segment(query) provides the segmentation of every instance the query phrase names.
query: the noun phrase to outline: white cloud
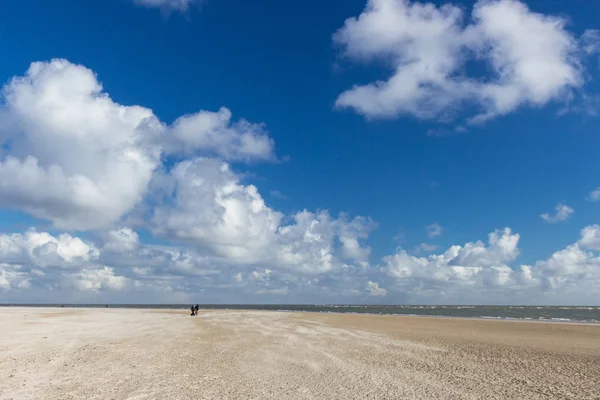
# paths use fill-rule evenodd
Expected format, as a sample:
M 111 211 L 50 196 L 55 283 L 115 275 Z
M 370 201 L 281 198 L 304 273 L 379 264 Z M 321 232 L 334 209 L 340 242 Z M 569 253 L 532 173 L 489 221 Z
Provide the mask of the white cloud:
M 584 248 L 596 251 L 600 251 L 600 225 L 592 225 L 584 228 L 581 232 L 581 238 L 579 242 L 580 246 Z
M 588 201 L 597 202 L 595 201 L 600 201 L 600 187 L 599 187 L 594 190 L 590 192 L 586 198 Z
M 519 254 L 519 235 L 507 228 L 490 233 L 487 245 L 479 241 L 453 246 L 440 254 L 418 257 L 403 250 L 384 258 L 381 266 L 374 268 L 336 262 L 336 267 L 328 270 L 312 270 L 309 276 L 305 270 L 276 264 L 268 267 L 244 265 L 232 260 L 180 248 L 139 244 L 116 253 L 106 248 L 110 238 L 102 245 L 96 246 L 74 237 L 60 241 L 66 234 L 53 236 L 45 232 L 35 232 L 42 241 L 26 234 L 4 234 L 0 242 L 0 288 L 6 300 L 35 298 L 43 300 L 86 299 L 90 301 L 125 299 L 136 302 L 151 301 L 158 296 L 179 301 L 198 301 L 198 295 L 207 301 L 248 302 L 266 295 L 288 301 L 352 302 L 362 298 L 365 293 L 371 296 L 386 296 L 394 301 L 417 303 L 451 303 L 506 304 L 525 303 L 544 304 L 553 303 L 596 304 L 600 290 L 600 226 L 592 225 L 582 229 L 580 240 L 531 265 L 513 265 Z M 60 245 L 79 241 L 96 250 L 90 258 L 87 252 Z M 50 243 L 59 243 L 58 252 L 38 251 L 48 237 Z M 386 282 L 385 289 L 377 282 Z
M 253 124 L 244 120 L 232 123 L 232 112 L 223 106 L 218 112 L 202 111 L 195 114 L 183 116 L 177 119 L 170 128 L 169 133 L 173 141 L 171 145 L 173 149 L 189 154 L 199 150 L 210 152 L 226 160 L 239 160 L 243 161 L 262 160 L 274 160 L 274 141 L 269 137 L 262 124 Z
M 252 280 L 261 281 L 265 281 L 269 280 L 271 275 L 272 271 L 268 269 L 263 270 L 265 271 L 253 271 L 250 277 Z
M 30 229 L 24 234 L 15 233 L 10 235 L 4 234 L 0 234 L 0 262 L 5 262 L 23 264 L 28 264 L 40 267 L 57 266 L 68 268 L 73 267 L 93 261 L 97 259 L 99 255 L 99 251 L 94 245 L 86 243 L 79 238 L 66 234 L 61 234 L 57 238 L 45 232 L 38 232 L 34 229 Z
M 186 276 L 205 277 L 220 272 L 213 269 L 218 262 L 180 249 L 148 246 L 138 243 L 136 233 L 125 228 L 108 235 L 103 245 L 99 247 L 67 234 L 61 234 L 56 237 L 48 233 L 29 230 L 23 234 L 17 233 L 0 235 L 0 288 L 5 289 L 28 288 L 66 293 L 71 289 L 81 292 L 134 291 L 141 288 L 147 291 L 176 291 L 186 286 L 183 282 Z M 120 241 L 115 248 L 115 235 Z
M 122 228 L 118 230 L 113 230 L 108 232 L 108 241 L 103 245 L 103 250 L 111 251 L 119 253 L 134 250 L 139 246 L 139 237 L 137 233 L 129 228 Z
M 159 121 L 149 109 L 138 106 L 124 106 L 116 103 L 104 92 L 93 71 L 65 60 L 32 63 L 25 76 L 12 79 L 3 89 L 3 102 L 0 108 L 0 144 L 7 148 L 6 155 L 0 153 L 0 205 L 19 209 L 37 217 L 50 220 L 57 228 L 72 229 L 102 229 L 111 227 L 143 200 L 155 169 L 160 166 L 161 153 L 197 153 L 216 154 L 226 159 L 246 161 L 266 159 L 273 159 L 273 144 L 264 131 L 263 127 L 243 120 L 232 124 L 230 111 L 225 108 L 216 113 L 205 111 L 182 117 L 170 127 Z
M 193 3 L 199 3 L 203 0 L 133 0 L 136 4 L 152 8 L 172 9 L 175 10 L 184 11 L 188 9 Z
M 369 0 L 360 17 L 347 19 L 343 27 L 334 34 L 333 41 L 343 47 L 345 56 L 353 60 L 369 61 L 381 59 L 394 70 L 388 80 L 355 86 L 340 95 L 335 103 L 338 108 L 351 108 L 369 118 L 388 118 L 406 114 L 425 119 L 433 118 L 447 120 L 470 104 L 476 105 L 479 111 L 468 119 L 472 122 L 480 122 L 509 113 L 524 105 L 541 106 L 553 100 L 566 100 L 571 90 L 579 88 L 584 84 L 580 58 L 580 43 L 565 28 L 567 21 L 560 17 L 543 15 L 529 10 L 525 4 L 515 0 L 480 0 L 473 7 L 471 19 L 465 27 L 462 8 L 448 4 L 438 7 L 430 3 L 411 2 L 407 0 Z M 467 61 L 486 62 L 494 74 L 485 78 L 467 75 L 464 71 Z
M 596 54 L 600 53 L 600 30 L 594 29 L 587 29 L 582 36 L 582 42 L 584 51 L 589 54 Z
M 426 229 L 427 233 L 430 238 L 433 238 L 441 236 L 443 232 L 443 228 L 437 223 L 433 223 L 433 224 L 427 226 Z
M 228 164 L 212 159 L 198 158 L 179 163 L 161 180 L 164 197 L 154 211 L 152 220 L 154 233 L 167 238 L 186 241 L 217 257 L 239 264 L 264 264 L 285 267 L 312 273 L 327 271 L 335 267 L 339 257 L 362 263 L 367 262 L 370 250 L 359 243 L 364 238 L 373 225 L 368 219 L 358 217 L 351 220 L 343 215 L 334 220 L 327 212 L 312 213 L 304 210 L 286 218 L 283 214 L 268 207 L 255 186 L 242 184 L 239 177 Z
M 600 257 L 593 252 L 600 251 L 600 227 L 595 225 L 583 228 L 580 240 L 552 254 L 548 259 L 538 261 L 532 265 L 510 266 L 516 259 L 519 254 L 518 244 L 520 237 L 507 228 L 490 234 L 487 246 L 481 242 L 468 243 L 463 246 L 452 246 L 443 254 L 418 257 L 410 255 L 403 250 L 391 256 L 385 257 L 383 266 L 388 275 L 395 279 L 395 284 L 387 287 L 392 296 L 402 294 L 406 300 L 414 303 L 529 304 L 596 304 L 600 289 Z
M 239 179 L 226 163 L 213 159 L 201 158 L 182 162 L 176 165 L 165 178 L 166 185 L 165 192 L 167 199 L 164 205 L 157 207 L 154 212 L 154 231 L 165 236 L 192 241 L 213 250 L 216 254 L 233 259 L 247 259 L 258 253 L 264 253 L 270 244 L 283 215 L 267 207 L 255 186 L 251 185 L 245 186 L 239 183 Z
M 588 305 L 596 301 L 592 300 L 600 294 L 600 257 L 591 251 L 600 251 L 600 228 L 597 224 L 583 228 L 580 240 L 562 250 L 556 252 L 547 260 L 539 261 L 532 266 L 521 267 L 530 271 L 530 281 L 554 297 L 554 301 L 569 305 L 574 302 L 585 303 L 587 298 Z
M 100 250 L 95 246 L 69 234 L 61 234 L 56 237 L 46 232 L 37 232 L 33 228 L 24 233 L 0 234 L 0 287 L 5 289 L 28 288 L 34 283 L 44 282 L 54 288 L 73 287 L 79 290 L 90 290 L 97 291 L 103 288 L 114 289 L 123 289 L 126 278 L 114 276 L 112 268 L 95 265 L 100 256 Z
M 102 289 L 116 290 L 120 290 L 124 288 L 127 279 L 123 277 L 114 275 L 112 268 L 104 267 L 105 268 L 92 270 L 84 269 L 73 277 L 73 283 L 78 290 L 85 291 L 98 291 Z
M 153 116 L 150 110 L 138 106 L 127 107 L 116 104 L 105 94 L 92 71 L 64 60 L 54 60 L 49 63 L 33 63 L 24 77 L 15 78 L 4 87 L 4 104 L 0 116 L 0 142 L 10 145 L 10 155 L 0 162 L 0 194 L 2 205 L 17 207 L 35 216 L 51 220 L 57 227 L 80 228 L 95 227 L 114 221 L 140 201 L 155 167 L 159 164 L 158 151 L 143 144 L 142 131 L 144 123 L 152 120 Z
M 16 290 L 22 289 L 26 289 L 30 287 L 30 279 L 26 273 L 21 272 L 21 266 L 17 265 L 13 265 L 2 263 L 0 263 L 0 289 L 5 291 L 13 289 Z
M 384 258 L 384 265 L 390 276 L 396 279 L 398 285 L 407 290 L 439 288 L 443 287 L 452 288 L 467 287 L 477 283 L 492 286 L 502 286 L 510 284 L 512 271 L 506 263 L 514 260 L 519 255 L 518 243 L 520 236 L 513 233 L 507 228 L 501 231 L 494 232 L 489 235 L 488 246 L 481 242 L 468 243 L 463 246 L 452 246 L 444 254 L 425 257 L 415 257 L 402 250 L 395 254 Z
M 122 290 L 125 286 L 127 282 L 127 279 L 121 276 L 115 276 L 112 268 L 108 267 L 102 267 L 104 268 L 90 270 L 88 269 L 83 269 L 74 275 L 67 277 L 70 279 L 71 283 L 77 290 L 84 291 L 92 291 L 97 292 L 101 290 Z
M 340 263 L 332 254 L 332 263 L 336 268 L 326 271 L 309 270 L 312 277 L 306 277 L 306 270 L 296 264 L 279 265 L 274 263 L 270 268 L 255 266 L 248 272 L 248 266 L 233 259 L 207 255 L 205 251 L 188 250 L 169 246 L 150 246 L 137 242 L 135 246 L 122 246 L 123 238 L 138 237 L 125 228 L 97 238 L 104 239 L 104 243 L 97 246 L 66 234 L 55 236 L 42 232 L 5 234 L 0 237 L 0 290 L 10 291 L 11 300 L 18 298 L 29 301 L 33 298 L 48 301 L 54 299 L 61 302 L 65 299 L 82 299 L 88 301 L 127 299 L 131 301 L 151 301 L 159 294 L 161 298 L 182 298 L 206 293 L 205 301 L 214 301 L 223 293 L 223 301 L 233 301 L 235 295 L 239 301 L 247 301 L 255 296 L 266 295 L 272 296 L 301 295 L 308 290 L 325 298 L 345 292 L 347 288 L 365 284 L 358 275 L 351 277 L 354 272 L 367 271 L 363 268 Z M 94 251 L 75 251 L 68 246 L 63 249 L 62 244 L 81 242 Z M 45 250 L 45 243 L 58 243 L 58 251 L 54 246 L 54 253 Z M 298 253 L 298 260 L 310 262 L 312 256 Z M 115 235 L 120 242 L 115 248 Z M 318 229 L 310 234 L 318 235 Z
M 560 203 L 555 207 L 556 215 L 551 215 L 548 213 L 541 214 L 540 217 L 545 221 L 549 223 L 555 223 L 567 220 L 574 213 L 574 209 L 565 204 Z
M 383 288 L 380 288 L 378 283 L 370 281 L 368 281 L 367 284 L 367 289 L 366 289 L 369 294 L 369 295 L 374 296 L 382 297 L 387 295 L 387 290 Z

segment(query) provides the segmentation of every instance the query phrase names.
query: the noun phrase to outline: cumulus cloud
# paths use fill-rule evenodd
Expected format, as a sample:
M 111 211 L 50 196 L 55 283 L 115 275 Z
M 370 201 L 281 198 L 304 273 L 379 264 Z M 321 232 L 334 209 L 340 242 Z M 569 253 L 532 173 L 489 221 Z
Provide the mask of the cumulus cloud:
M 123 297 L 131 301 L 151 301 L 155 298 L 185 300 L 202 298 L 209 301 L 221 298 L 224 302 L 275 299 L 293 301 L 350 302 L 363 301 L 368 296 L 387 296 L 390 300 L 414 303 L 475 303 L 479 304 L 516 303 L 546 304 L 551 303 L 592 304 L 600 293 L 600 226 L 592 225 L 582 229 L 579 240 L 547 258 L 528 265 L 515 264 L 520 251 L 518 247 L 520 236 L 507 228 L 491 232 L 486 243 L 478 241 L 452 246 L 442 253 L 419 257 L 402 250 L 383 258 L 383 263 L 375 268 L 335 261 L 336 268 L 326 270 L 315 268 L 308 275 L 305 269 L 276 264 L 268 266 L 242 264 L 231 259 L 208 255 L 201 251 L 168 246 L 138 244 L 121 248 L 119 254 L 109 247 L 110 236 L 102 243 L 95 245 L 79 238 L 33 231 L 2 235 L 0 257 L 0 289 L 5 299 L 30 299 L 33 294 L 42 300 L 71 298 L 98 299 L 112 300 Z M 46 243 L 57 243 L 52 252 L 44 248 Z M 382 281 L 386 282 L 385 289 L 379 285 Z
M 528 272 L 528 278 L 531 283 L 540 287 L 545 292 L 555 297 L 554 301 L 570 304 L 574 302 L 582 302 L 581 298 L 586 299 L 589 305 L 600 293 L 600 258 L 595 252 L 600 251 L 600 228 L 597 224 L 583 228 L 580 240 L 562 250 L 556 252 L 546 260 L 536 262 L 533 266 L 522 266 L 523 270 Z
M 509 228 L 499 231 L 495 231 L 489 235 L 488 246 L 479 241 L 465 244 L 464 246 L 454 245 L 441 255 L 431 255 L 427 257 L 418 257 L 410 255 L 404 250 L 384 258 L 384 265 L 390 276 L 396 279 L 397 285 L 406 290 L 432 290 L 457 289 L 461 287 L 468 287 L 478 283 L 491 286 L 505 286 L 512 282 L 512 269 L 506 264 L 514 260 L 519 253 L 518 244 L 520 236 L 512 233 Z
M 408 0 L 369 0 L 364 10 L 357 18 L 349 18 L 333 37 L 334 42 L 341 46 L 347 58 L 366 62 L 381 60 L 393 70 L 389 79 L 356 86 L 340 94 L 336 102 L 338 108 L 350 108 L 369 118 L 389 118 L 401 115 L 411 115 L 418 118 L 448 120 L 471 104 L 477 107 L 477 113 L 469 117 L 469 122 L 478 123 L 512 112 L 523 105 L 542 106 L 553 100 L 567 100 L 571 91 L 583 87 L 584 81 L 581 64 L 582 46 L 589 50 L 590 44 L 584 45 L 566 29 L 567 22 L 563 17 L 545 15 L 533 12 L 522 2 L 515 0 L 479 0 L 474 6 L 469 20 L 464 14 L 462 8 L 449 4 L 438 7 L 430 3 L 412 2 Z M 482 62 L 493 71 L 492 76 L 472 76 L 465 66 L 468 61 Z
M 127 227 L 110 233 L 100 247 L 68 234 L 53 235 L 31 229 L 24 233 L 0 234 L 0 289 L 25 289 L 46 290 L 68 293 L 69 289 L 79 292 L 135 291 L 142 290 L 160 292 L 181 290 L 185 288 L 192 292 L 191 286 L 185 284 L 185 278 L 192 276 L 200 277 L 214 275 L 215 261 L 211 262 L 205 257 L 176 248 L 144 245 L 139 243 L 137 233 Z
M 231 112 L 225 107 L 216 112 L 204 111 L 179 117 L 171 125 L 160 121 L 150 109 L 138 106 L 123 106 L 111 99 L 91 70 L 64 60 L 32 63 L 25 76 L 12 79 L 3 89 L 0 110 L 0 205 L 21 210 L 51 221 L 55 227 L 73 230 L 96 230 L 96 244 L 66 233 L 57 235 L 33 230 L 22 233 L 0 235 L 0 257 L 3 290 L 30 287 L 56 299 L 60 291 L 76 297 L 75 293 L 142 293 L 158 291 L 182 298 L 193 292 L 202 293 L 205 287 L 226 287 L 231 284 L 246 285 L 248 293 L 278 295 L 304 286 L 321 293 L 326 284 L 335 293 L 342 293 L 349 287 L 355 290 L 365 283 L 357 278 L 368 269 L 370 250 L 363 242 L 374 225 L 369 219 L 344 215 L 333 217 L 326 211 L 311 212 L 306 209 L 287 216 L 269 207 L 255 186 L 243 183 L 243 179 L 226 161 L 275 160 L 273 143 L 262 125 L 243 120 L 233 121 Z M 160 237 L 182 243 L 182 247 L 143 245 L 136 230 L 123 226 L 127 221 L 149 228 Z M 166 166 L 161 162 L 167 156 L 171 162 Z M 309 277 L 316 274 L 324 276 L 323 280 Z
M 578 241 L 554 253 L 547 259 L 538 261 L 531 265 L 513 265 L 520 252 L 518 245 L 520 237 L 509 229 L 498 230 L 490 234 L 487 245 L 480 241 L 467 243 L 463 246 L 452 246 L 446 252 L 425 257 L 412 256 L 402 249 L 393 255 L 384 258 L 383 268 L 395 283 L 387 287 L 391 296 L 403 295 L 409 302 L 418 303 L 525 304 L 596 304 L 595 299 L 600 292 L 600 258 L 596 252 L 600 251 L 600 226 L 593 225 L 584 228 Z
M 367 283 L 367 289 L 366 289 L 370 296 L 375 296 L 382 297 L 387 295 L 387 290 L 383 288 L 379 287 L 379 284 L 375 282 L 369 281 Z
M 79 238 L 66 234 L 61 234 L 57 238 L 46 232 L 38 232 L 33 228 L 23 234 L 15 233 L 10 235 L 6 234 L 0 234 L 0 262 L 31 265 L 42 268 L 51 266 L 55 266 L 63 268 L 69 268 L 74 267 L 91 262 L 98 259 L 99 251 L 93 244 L 86 243 Z
M 118 230 L 112 230 L 108 232 L 108 241 L 104 244 L 103 249 L 104 250 L 120 253 L 135 250 L 139 245 L 139 236 L 136 232 L 129 228 L 122 228 Z
M 274 296 L 295 295 L 298 301 L 308 294 L 331 300 L 354 290 L 364 284 L 364 268 L 340 263 L 333 270 L 313 272 L 307 276 L 305 270 L 292 268 L 288 265 L 277 265 L 267 268 L 239 263 L 231 259 L 206 255 L 206 252 L 171 246 L 146 245 L 137 241 L 135 246 L 113 246 L 114 241 L 132 243 L 131 237 L 137 238 L 134 232 L 126 227 L 98 238 L 102 242 L 96 245 L 66 234 L 54 236 L 46 232 L 28 231 L 24 233 L 2 234 L 0 258 L 0 290 L 7 293 L 5 300 L 19 299 L 29 301 L 33 298 L 43 301 L 71 299 L 82 299 L 89 301 L 124 299 L 128 301 L 151 301 L 156 298 L 186 300 L 192 296 L 206 296 L 205 301 L 214 301 L 222 296 L 223 301 L 242 301 L 263 296 Z M 44 250 L 45 243 L 59 243 L 54 252 Z M 79 241 L 84 247 L 77 249 L 68 244 Z
M 190 243 L 218 257 L 242 264 L 262 264 L 283 266 L 307 272 L 329 271 L 341 258 L 366 263 L 371 250 L 359 243 L 374 226 L 369 219 L 358 217 L 351 219 L 343 215 L 334 219 L 326 212 L 313 213 L 305 210 L 288 217 L 268 206 L 254 185 L 243 185 L 240 177 L 231 169 L 230 165 L 219 160 L 204 158 L 197 158 L 179 163 L 163 177 L 161 190 L 164 196 L 154 210 L 152 218 L 153 233 L 161 236 Z
M 27 289 L 31 287 L 48 287 L 56 289 L 71 288 L 81 291 L 98 291 L 102 289 L 119 290 L 124 288 L 127 278 L 115 276 L 112 268 L 97 264 L 99 260 L 101 252 L 96 246 L 81 239 L 64 233 L 56 236 L 46 232 L 37 232 L 33 228 L 23 234 L 17 233 L 0 235 L 0 288 L 9 289 Z
M 443 228 L 437 223 L 433 223 L 433 224 L 427 226 L 426 229 L 427 233 L 430 238 L 433 238 L 441 236 L 443 232 Z
M 16 290 L 22 289 L 26 289 L 30 287 L 30 279 L 27 273 L 22 272 L 21 269 L 22 267 L 18 265 L 12 265 L 4 263 L 0 263 L 0 290 L 5 291 L 13 289 Z
M 198 150 L 209 151 L 223 159 L 248 161 L 255 160 L 268 160 L 274 158 L 274 141 L 267 135 L 263 124 L 253 124 L 244 120 L 232 123 L 232 112 L 223 106 L 218 112 L 202 111 L 195 114 L 183 116 L 177 119 L 170 128 L 171 145 L 173 149 L 189 154 Z
M 574 209 L 565 204 L 559 203 L 555 208 L 555 214 L 553 215 L 546 213 L 539 215 L 543 220 L 549 223 L 556 223 L 567 220 L 574 213 Z
M 250 276 L 250 279 L 260 281 L 265 281 L 269 280 L 271 275 L 272 271 L 268 269 L 263 270 L 265 271 L 253 271 Z
M 600 251 L 600 225 L 592 225 L 584 228 L 581 232 L 581 238 L 578 244 L 583 248 L 588 249 L 596 251 Z
M 244 121 L 232 122 L 230 110 L 224 108 L 215 113 L 205 111 L 181 117 L 169 126 L 158 120 L 151 110 L 140 106 L 124 106 L 115 102 L 102 90 L 102 86 L 93 72 L 83 66 L 57 59 L 49 62 L 32 63 L 25 76 L 13 78 L 2 90 L 2 105 L 0 109 L 0 144 L 7 150 L 0 154 L 0 205 L 19 209 L 37 217 L 52 221 L 55 226 L 62 229 L 102 229 L 111 227 L 143 200 L 154 172 L 161 164 L 161 155 L 215 154 L 225 159 L 244 161 L 273 159 L 273 141 L 267 136 L 263 126 Z
M 588 201 L 597 202 L 595 201 L 600 201 L 600 187 L 599 187 L 594 190 L 590 192 L 586 198 Z
M 153 118 L 152 112 L 142 107 L 126 107 L 115 103 L 105 94 L 92 71 L 64 60 L 54 60 L 48 63 L 33 63 L 24 77 L 13 78 L 3 89 L 4 104 L 0 112 L 1 143 L 10 148 L 10 154 L 0 161 L 0 196 L 2 205 L 17 207 L 35 216 L 51 220 L 59 228 L 81 228 L 96 227 L 116 220 L 141 200 L 154 169 L 159 164 L 159 153 L 151 146 L 144 145 L 141 129 L 145 123 Z
M 75 288 L 81 291 L 92 291 L 97 292 L 103 289 L 116 290 L 120 290 L 124 288 L 127 281 L 126 277 L 119 276 L 115 276 L 112 268 L 107 267 L 91 270 L 87 269 L 83 269 L 67 278 Z

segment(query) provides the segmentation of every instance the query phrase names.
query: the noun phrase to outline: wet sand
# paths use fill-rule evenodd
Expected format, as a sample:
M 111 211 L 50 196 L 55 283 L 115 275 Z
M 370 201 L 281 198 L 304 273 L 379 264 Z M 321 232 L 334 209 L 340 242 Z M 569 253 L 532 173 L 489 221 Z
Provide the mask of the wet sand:
M 363 399 L 600 399 L 600 325 L 559 324 L 416 317 L 241 311 L 201 311 L 198 317 L 191 317 L 187 311 L 99 309 L 0 308 L 0 399 Z

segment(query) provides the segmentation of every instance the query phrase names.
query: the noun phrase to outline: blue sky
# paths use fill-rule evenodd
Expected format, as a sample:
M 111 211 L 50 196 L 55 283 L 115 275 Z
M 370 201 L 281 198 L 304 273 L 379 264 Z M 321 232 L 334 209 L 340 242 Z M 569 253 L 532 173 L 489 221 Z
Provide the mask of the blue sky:
M 597 302 L 600 282 L 598 199 L 591 194 L 600 184 L 598 150 L 600 6 L 593 2 L 541 1 L 519 2 L 509 0 L 429 4 L 396 0 L 305 2 L 209 0 L 124 0 L 56 1 L 26 0 L 5 5 L 0 20 L 0 45 L 7 55 L 0 67 L 4 90 L 0 122 L 2 194 L 0 227 L 7 243 L 0 255 L 0 300 L 103 300 L 113 298 L 142 302 L 158 298 L 167 301 L 253 301 L 439 302 L 525 302 L 530 303 Z M 488 244 L 488 234 L 509 227 L 511 232 L 500 231 L 510 246 Z M 138 105 L 147 110 L 131 118 L 119 114 L 119 107 Z M 134 169 L 121 159 L 129 150 L 145 158 Z M 78 89 L 99 84 L 110 105 L 103 104 L 98 91 Z M 23 164 L 27 157 L 35 157 L 38 176 Z M 52 164 L 65 173 L 60 179 L 49 175 Z M 457 244 L 464 252 L 453 256 L 444 252 Z M 428 225 L 439 225 L 439 235 L 428 235 Z M 92 184 L 73 183 L 76 176 L 89 178 Z M 185 268 L 178 266 L 176 254 L 187 260 Z M 229 172 L 224 173 L 219 163 L 228 163 Z M 555 252 L 566 258 L 552 262 Z M 534 268 L 531 277 L 521 266 Z M 114 245 L 120 239 L 131 246 Z

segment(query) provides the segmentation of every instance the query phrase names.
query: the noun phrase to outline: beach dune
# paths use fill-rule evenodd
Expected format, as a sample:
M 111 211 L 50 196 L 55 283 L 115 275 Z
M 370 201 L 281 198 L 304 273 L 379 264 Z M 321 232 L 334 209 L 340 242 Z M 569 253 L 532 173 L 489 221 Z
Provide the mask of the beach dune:
M 336 399 L 600 399 L 600 326 L 594 325 L 471 320 L 441 318 L 247 311 L 200 311 L 198 317 L 191 317 L 188 310 L 0 308 L 0 399 Z

